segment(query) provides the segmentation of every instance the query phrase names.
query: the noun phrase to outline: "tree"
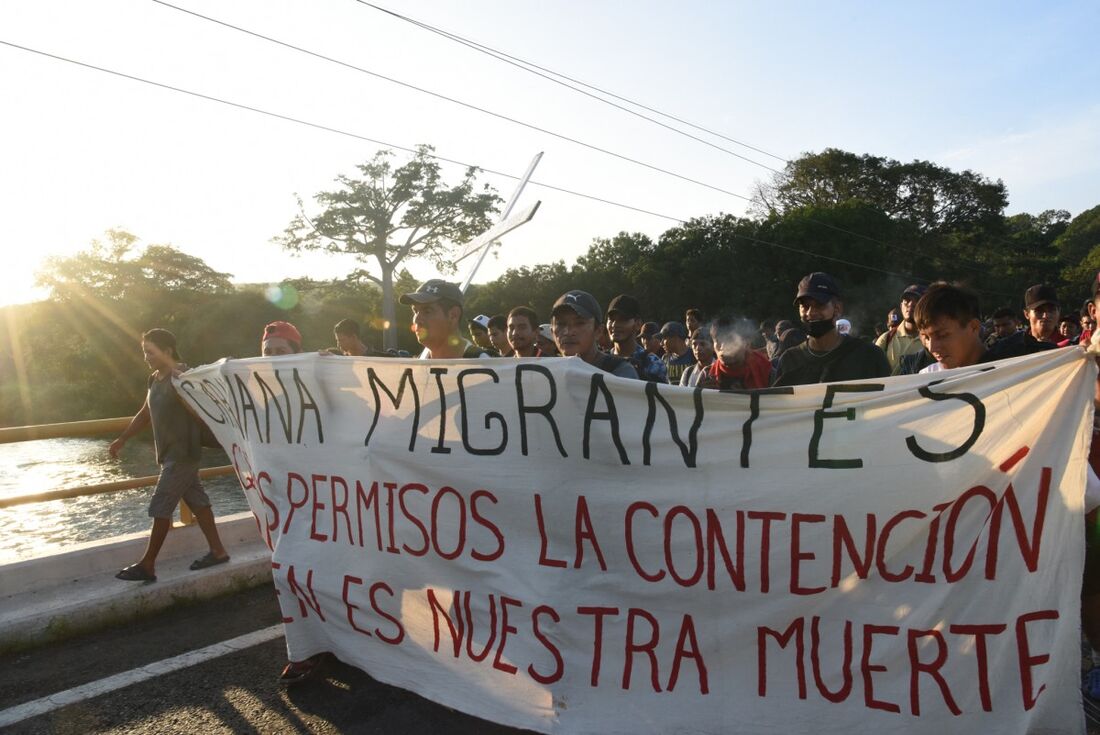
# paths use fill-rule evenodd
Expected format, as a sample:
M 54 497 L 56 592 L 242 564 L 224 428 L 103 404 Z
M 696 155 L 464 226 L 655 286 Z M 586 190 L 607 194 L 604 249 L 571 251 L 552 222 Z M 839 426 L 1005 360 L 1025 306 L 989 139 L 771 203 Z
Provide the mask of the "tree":
M 439 164 L 430 156 L 431 146 L 422 145 L 409 163 L 394 169 L 388 151 L 379 151 L 368 163 L 357 166 L 362 178 L 337 176 L 338 190 L 315 193 L 314 199 L 322 210 L 310 217 L 299 197 L 299 212 L 276 242 L 293 252 L 312 251 L 351 255 L 366 265 L 375 260 L 378 274 L 359 268 L 347 276 L 350 281 L 367 281 L 381 287 L 385 348 L 397 347 L 397 324 L 394 294 L 394 276 L 397 268 L 409 258 L 426 257 L 443 272 L 453 272 L 454 266 L 447 259 L 450 245 L 467 241 L 489 227 L 501 201 L 488 184 L 475 193 L 475 167 L 467 168 L 461 182 L 449 188 L 442 182 Z

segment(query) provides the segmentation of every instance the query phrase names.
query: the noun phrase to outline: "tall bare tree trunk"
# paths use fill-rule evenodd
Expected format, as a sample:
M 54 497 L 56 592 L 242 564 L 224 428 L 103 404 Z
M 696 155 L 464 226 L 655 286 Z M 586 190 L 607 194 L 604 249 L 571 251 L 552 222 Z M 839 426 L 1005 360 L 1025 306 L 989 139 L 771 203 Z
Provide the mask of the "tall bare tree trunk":
M 397 349 L 396 299 L 395 299 L 392 267 L 383 265 L 381 274 L 382 288 L 383 345 L 384 350 Z

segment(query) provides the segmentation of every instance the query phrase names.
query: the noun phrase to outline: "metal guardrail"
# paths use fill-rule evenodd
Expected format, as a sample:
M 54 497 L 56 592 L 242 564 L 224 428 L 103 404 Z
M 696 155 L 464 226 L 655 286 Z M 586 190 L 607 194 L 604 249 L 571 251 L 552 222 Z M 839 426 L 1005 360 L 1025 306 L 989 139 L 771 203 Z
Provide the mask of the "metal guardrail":
M 92 436 L 122 432 L 130 423 L 131 417 L 114 418 L 16 427 L 0 428 L 0 444 L 56 438 Z M 0 498 L 0 509 L 20 505 L 122 491 L 155 485 L 159 477 L 154 475 L 91 485 L 74 487 L 4 498 Z M 234 470 L 231 465 L 200 469 L 199 474 L 202 479 L 233 474 Z M 190 510 L 181 501 L 181 521 L 186 524 L 193 521 Z

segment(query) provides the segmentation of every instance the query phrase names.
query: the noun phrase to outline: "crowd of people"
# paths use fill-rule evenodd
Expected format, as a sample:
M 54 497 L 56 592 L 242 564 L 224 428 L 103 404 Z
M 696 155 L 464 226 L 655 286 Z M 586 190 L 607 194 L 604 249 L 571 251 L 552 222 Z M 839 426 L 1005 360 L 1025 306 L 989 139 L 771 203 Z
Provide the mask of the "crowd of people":
M 870 340 L 854 335 L 839 283 L 827 273 L 817 272 L 804 276 L 795 289 L 792 309 L 799 319 L 752 321 L 721 316 L 708 318 L 697 308 L 686 308 L 683 321 L 656 322 L 645 319 L 643 306 L 631 294 L 616 295 L 604 309 L 596 298 L 582 290 L 568 290 L 552 304 L 549 321 L 543 323 L 528 305 L 517 305 L 504 315 L 465 317 L 463 292 L 456 284 L 440 279 L 428 280 L 399 300 L 410 308 L 422 359 L 575 357 L 618 377 L 704 389 L 748 390 L 942 371 L 1091 341 L 1100 304 L 1100 276 L 1091 283 L 1091 295 L 1080 310 L 1064 313 L 1056 289 L 1040 283 L 1025 290 L 1022 311 L 1003 306 L 986 317 L 974 291 L 945 282 L 907 286 Z M 109 451 L 115 457 L 130 437 L 152 425 L 161 474 L 148 509 L 154 525 L 144 557 L 116 575 L 123 580 L 154 582 L 156 558 L 171 525 L 172 513 L 182 498 L 194 511 L 211 549 L 191 567 L 202 569 L 229 561 L 198 477 L 201 425 L 172 393 L 170 377 L 185 370 L 172 333 L 157 328 L 142 335 L 142 348 L 151 374 L 145 404 Z M 1094 544 L 1089 533 L 1082 595 L 1082 626 L 1094 650 L 1100 649 L 1100 541 Z M 334 325 L 335 346 L 324 353 L 353 356 L 410 357 L 409 353 L 373 351 L 363 339 L 359 323 L 346 318 Z M 260 340 L 262 357 L 302 353 L 302 335 L 292 323 L 278 320 L 265 326 Z M 316 678 L 331 654 L 319 654 L 303 661 L 288 661 L 279 681 L 287 686 Z M 1089 528 L 1095 526 L 1100 464 L 1100 445 L 1094 429 L 1086 507 Z M 1100 701 L 1099 665 L 1086 678 L 1085 695 Z M 1100 382 L 1094 400 L 1100 403 Z

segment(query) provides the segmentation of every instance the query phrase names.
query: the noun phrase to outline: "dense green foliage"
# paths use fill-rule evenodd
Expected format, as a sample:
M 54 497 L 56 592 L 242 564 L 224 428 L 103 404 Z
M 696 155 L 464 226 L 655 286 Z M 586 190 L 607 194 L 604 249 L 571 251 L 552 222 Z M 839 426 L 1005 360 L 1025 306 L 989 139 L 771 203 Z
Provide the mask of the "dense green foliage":
M 573 266 L 560 262 L 524 266 L 470 291 L 466 315 L 503 313 L 515 305 L 529 305 L 547 322 L 550 305 L 563 292 L 576 287 L 592 292 L 603 304 L 622 291 L 636 294 L 653 320 L 681 319 L 685 307 L 697 307 L 711 315 L 795 318 L 791 303 L 798 278 L 814 270 L 826 270 L 839 279 L 845 291 L 846 313 L 865 334 L 881 321 L 908 283 L 944 279 L 962 281 L 979 290 L 987 312 L 1002 305 L 1021 309 L 1023 292 L 1031 283 L 1048 282 L 1058 286 L 1067 309 L 1079 306 L 1100 266 L 1100 205 L 1073 218 L 1062 210 L 1005 216 L 1006 187 L 967 170 L 960 173 L 922 161 L 906 163 L 830 149 L 791 162 L 783 175 L 760 187 L 751 216 L 710 215 L 670 228 L 656 239 L 633 232 L 595 240 Z M 361 270 L 338 282 L 293 281 L 272 298 L 263 285 L 235 286 L 199 259 L 166 246 L 151 245 L 137 252 L 135 236 L 114 230 L 83 254 L 48 262 L 40 277 L 52 294 L 47 302 L 0 309 L 0 426 L 125 415 L 140 406 L 146 373 L 137 339 L 142 331 L 158 325 L 176 332 L 185 361 L 195 365 L 230 356 L 256 356 L 263 324 L 286 318 L 301 328 L 307 350 L 332 346 L 331 325 L 348 316 L 367 326 L 365 337 L 376 349 L 382 342 L 383 300 L 380 287 Z M 359 215 L 337 191 L 317 195 L 324 211 L 318 221 L 295 220 L 281 241 L 285 246 L 348 251 L 336 235 Z M 455 189 L 443 189 L 432 171 L 405 172 L 435 192 L 427 196 L 463 200 L 483 195 L 481 214 L 467 222 L 472 233 L 495 204 L 495 196 L 472 193 L 470 175 Z M 361 168 L 364 180 L 340 180 L 347 197 L 370 201 L 370 182 L 396 174 L 378 159 Z M 415 350 L 407 309 L 396 310 L 397 346 Z M 416 287 L 408 272 L 395 271 L 393 291 L 400 293 Z M 432 255 L 445 267 L 443 241 L 433 240 Z M 420 201 L 412 183 L 400 197 L 405 203 Z M 301 228 L 318 228 L 316 239 Z

